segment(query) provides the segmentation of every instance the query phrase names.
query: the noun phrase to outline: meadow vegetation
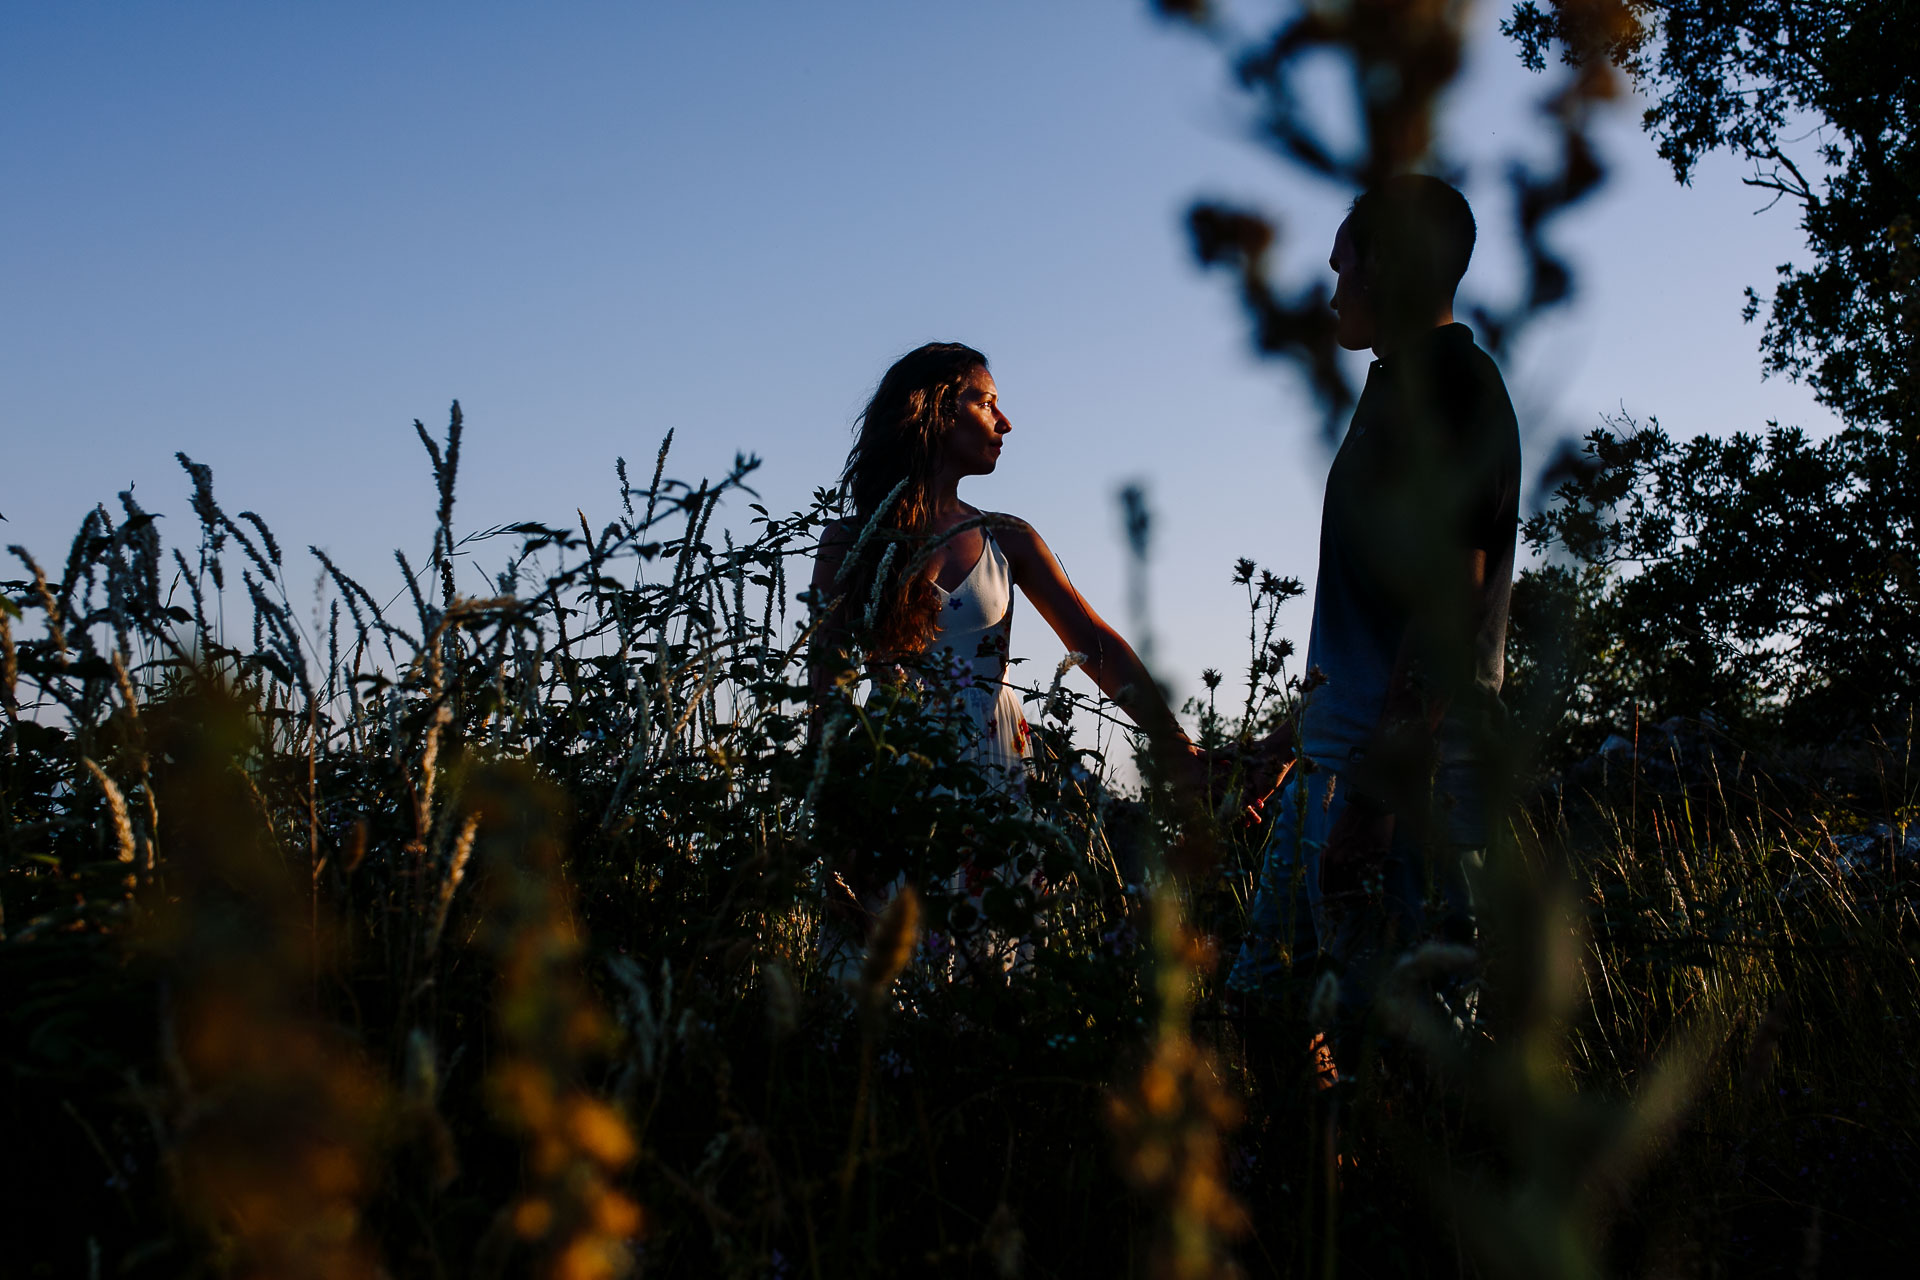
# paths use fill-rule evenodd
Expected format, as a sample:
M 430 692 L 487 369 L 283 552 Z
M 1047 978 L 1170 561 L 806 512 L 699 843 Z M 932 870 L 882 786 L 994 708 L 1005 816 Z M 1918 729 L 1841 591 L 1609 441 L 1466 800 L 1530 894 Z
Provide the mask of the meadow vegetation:
M 433 546 L 386 603 L 321 552 L 287 554 L 258 513 L 229 515 L 207 465 L 182 457 L 196 533 L 172 548 L 130 492 L 88 514 L 62 561 L 17 548 L 0 593 L 0 1170 L 0 1271 L 17 1276 L 1375 1276 L 1811 1275 L 1877 1267 L 1908 1235 L 1919 1171 L 1919 771 L 1913 762 L 1913 407 L 1874 395 L 1835 441 L 1787 433 L 1686 444 L 1618 423 L 1566 456 L 1529 538 L 1545 558 L 1517 589 L 1503 791 L 1479 952 L 1424 948 L 1391 972 L 1339 1087 L 1319 1089 L 1307 1040 L 1329 1018 L 1323 974 L 1305 964 L 1270 1001 L 1224 991 L 1267 827 L 1246 824 L 1230 773 L 1205 797 L 1174 794 L 1142 753 L 1135 785 L 1116 780 L 1133 741 L 1060 670 L 1025 690 L 1036 768 L 1018 797 L 964 762 L 933 696 L 838 686 L 810 737 L 806 652 L 821 602 L 800 590 L 833 495 L 786 514 L 753 503 L 753 460 L 698 484 L 671 479 L 671 435 L 640 476 L 620 464 L 613 519 L 459 527 L 462 418 L 419 435 L 434 479 Z M 1293 162 L 1356 185 L 1428 153 L 1428 109 L 1458 67 L 1459 19 L 1386 0 L 1360 0 L 1237 47 L 1199 4 L 1158 8 L 1229 47 L 1264 133 Z M 1523 38 L 1569 42 L 1557 171 L 1515 176 L 1527 295 L 1475 324 L 1494 343 L 1572 287 L 1541 231 L 1602 177 L 1582 129 L 1648 4 L 1563 3 L 1516 14 Z M 1248 602 L 1246 647 L 1188 711 L 1216 751 L 1294 715 L 1302 676 L 1283 638 L 1308 552 L 1268 570 L 1223 548 L 1221 574 Z M 1258 214 L 1209 202 L 1189 218 L 1198 259 L 1234 280 L 1262 350 L 1299 362 L 1334 417 L 1348 397 L 1316 296 L 1276 290 L 1262 267 L 1277 232 Z M 1299 58 L 1331 50 L 1368 86 L 1362 153 L 1324 146 L 1290 94 Z M 839 861 L 857 852 L 902 885 L 851 957 L 821 948 Z M 1467 970 L 1483 988 L 1478 1024 L 1457 1028 L 1425 997 L 1433 974 Z M 326 586 L 311 618 L 290 586 L 319 569 Z M 1000 873 L 977 907 L 957 888 L 968 870 Z M 1136 497 L 1128 520 L 1140 558 L 1152 527 Z M 1908 320 L 1891 293 L 1856 315 Z
M 9 1161 L 9 1266 L 20 1274 L 605 1275 L 1087 1274 L 1308 1273 L 1337 1251 L 1356 1272 L 1579 1274 L 1611 1257 L 1634 1271 L 1698 1254 L 1747 1269 L 1897 1232 L 1912 1171 L 1913 774 L 1892 742 L 1793 773 L 1702 720 L 1653 728 L 1519 798 L 1489 936 L 1489 1036 L 1461 1042 L 1412 999 L 1387 999 L 1367 1072 L 1339 1094 L 1346 1122 L 1329 1128 L 1304 1057 L 1316 975 L 1276 1004 L 1247 1008 L 1217 987 L 1219 952 L 1236 944 L 1261 831 L 1170 804 L 1154 787 L 1123 795 L 1075 722 L 1106 714 L 1055 680 L 1028 693 L 1041 764 L 1020 804 L 959 763 L 945 722 L 905 695 L 836 699 L 824 750 L 805 751 L 805 610 L 788 587 L 827 510 L 755 515 L 748 537 L 712 536 L 721 502 L 744 499 L 752 463 L 704 484 L 624 483 L 620 517 L 599 530 L 519 525 L 454 536 L 458 413 L 432 450 L 442 517 L 418 590 L 388 610 L 340 570 L 318 632 L 285 603 L 288 566 L 263 520 L 225 515 L 205 468 L 189 462 L 200 543 L 169 554 L 138 507 L 92 513 L 57 572 L 29 558 L 8 593 L 4 1017 Z M 909 882 L 850 976 L 822 963 L 818 928 L 833 889 L 824 856 L 854 848 L 882 857 Z M 1243 562 L 1235 570 L 1254 612 L 1243 705 L 1204 716 L 1210 743 L 1287 712 L 1289 673 L 1270 624 L 1299 588 Z M 950 885 L 966 862 L 1013 869 L 977 917 Z M 1032 940 L 1027 964 L 969 965 L 969 942 L 995 931 Z M 501 548 L 493 597 L 454 592 L 458 561 Z

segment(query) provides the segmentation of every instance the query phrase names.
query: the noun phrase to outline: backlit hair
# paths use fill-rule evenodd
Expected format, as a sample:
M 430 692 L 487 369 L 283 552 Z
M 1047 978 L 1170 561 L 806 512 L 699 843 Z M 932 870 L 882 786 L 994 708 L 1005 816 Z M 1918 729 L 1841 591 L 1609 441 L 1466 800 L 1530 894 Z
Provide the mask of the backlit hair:
M 874 653 L 903 656 L 924 652 L 936 631 L 941 604 L 931 571 L 924 568 L 909 580 L 903 571 L 918 556 L 931 532 L 932 485 L 941 441 L 954 422 L 959 396 L 973 372 L 989 367 L 986 356 L 960 343 L 929 343 L 903 356 L 889 368 L 860 417 L 857 437 L 841 476 L 843 503 L 856 537 L 885 503 L 887 508 L 845 579 L 845 616 L 853 627 L 862 623 L 884 560 L 886 569 L 870 634 L 864 637 Z

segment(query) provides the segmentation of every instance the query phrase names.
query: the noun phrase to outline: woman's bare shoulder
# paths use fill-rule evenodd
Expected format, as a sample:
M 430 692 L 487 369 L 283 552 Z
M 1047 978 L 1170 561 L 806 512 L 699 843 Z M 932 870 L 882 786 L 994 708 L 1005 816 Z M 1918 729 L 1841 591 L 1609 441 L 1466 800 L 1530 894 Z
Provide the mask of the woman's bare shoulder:
M 821 549 L 829 551 L 843 551 L 856 541 L 858 532 L 858 523 L 853 517 L 841 517 L 827 521 L 822 527 L 820 542 Z
M 1028 521 L 1011 513 L 991 511 L 982 511 L 981 515 L 995 536 L 1011 535 L 1016 538 L 1037 539 L 1038 533 Z
M 825 524 L 821 531 L 820 541 L 815 554 L 813 578 L 815 586 L 824 586 L 836 579 L 856 539 L 856 531 L 849 520 L 837 519 Z
M 993 537 L 1013 566 L 1017 581 L 1030 578 L 1033 571 L 1043 566 L 1050 557 L 1046 543 L 1031 523 L 1010 513 L 984 512 Z

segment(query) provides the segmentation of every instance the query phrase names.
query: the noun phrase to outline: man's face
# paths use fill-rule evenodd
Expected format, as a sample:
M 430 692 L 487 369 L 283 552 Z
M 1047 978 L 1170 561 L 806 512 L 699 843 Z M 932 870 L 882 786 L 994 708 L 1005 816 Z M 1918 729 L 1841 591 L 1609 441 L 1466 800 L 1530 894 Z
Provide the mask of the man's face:
M 1343 222 L 1336 234 L 1329 262 L 1338 280 L 1330 305 L 1336 316 L 1336 339 L 1344 349 L 1357 351 L 1373 348 L 1376 340 L 1376 320 L 1358 255 L 1354 247 L 1347 224 Z

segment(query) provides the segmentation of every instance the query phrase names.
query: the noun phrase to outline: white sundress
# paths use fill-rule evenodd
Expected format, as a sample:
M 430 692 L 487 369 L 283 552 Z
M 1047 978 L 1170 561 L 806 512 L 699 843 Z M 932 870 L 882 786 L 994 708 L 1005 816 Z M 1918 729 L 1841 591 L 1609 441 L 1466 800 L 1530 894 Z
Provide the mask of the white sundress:
M 982 765 L 990 775 L 997 773 L 1006 792 L 1022 803 L 1031 754 L 1030 733 L 1017 692 L 1007 683 L 1014 589 L 1008 561 L 989 531 L 983 529 L 983 550 L 967 577 L 950 592 L 934 584 L 942 599 L 939 627 L 930 647 L 933 654 L 945 658 L 955 678 L 955 699 L 968 740 L 963 758 Z M 973 932 L 940 962 L 955 977 L 976 966 L 1007 973 L 1031 965 L 1034 942 L 1024 935 L 1008 936 L 990 927 Z M 1016 877 L 1008 866 L 991 875 L 970 861 L 957 872 L 951 884 L 979 910 L 991 881 Z M 941 948 L 930 941 L 935 956 Z
M 1031 751 L 1029 727 L 1022 712 L 1020 697 L 1006 681 L 1013 610 L 1013 585 L 1008 561 L 989 531 L 983 530 L 983 550 L 966 578 L 950 592 L 934 584 L 942 603 L 938 629 L 931 646 L 934 653 L 945 657 L 957 679 L 956 700 L 968 719 L 967 759 L 999 768 L 1016 787 L 1025 781 Z

